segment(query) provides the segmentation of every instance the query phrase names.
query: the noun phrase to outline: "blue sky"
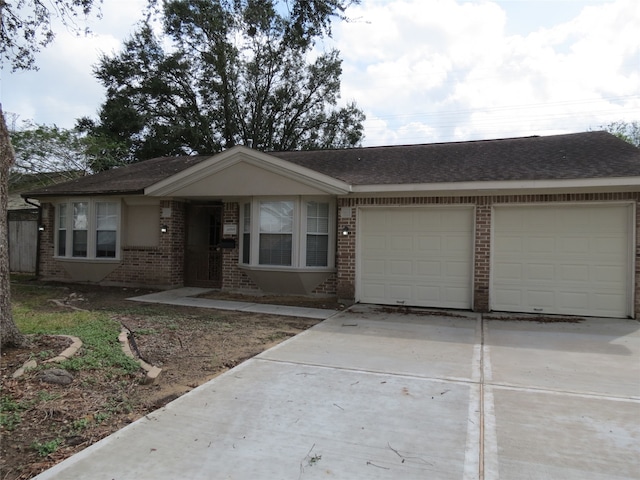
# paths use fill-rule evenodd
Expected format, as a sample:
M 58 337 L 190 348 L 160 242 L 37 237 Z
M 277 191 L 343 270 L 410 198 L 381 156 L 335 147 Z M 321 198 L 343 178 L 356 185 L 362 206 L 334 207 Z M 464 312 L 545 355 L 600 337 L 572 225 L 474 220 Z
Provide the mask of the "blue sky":
M 472 140 L 586 131 L 614 121 L 640 121 L 640 19 L 640 3 L 636 0 L 470 0 L 364 0 L 346 13 L 353 21 L 334 26 L 334 39 L 325 41 L 320 48 L 338 47 L 343 57 L 342 101 L 355 101 L 367 114 L 364 145 L 380 145 Z M 69 127 L 81 116 L 95 116 L 103 97 L 103 90 L 91 74 L 100 54 L 117 51 L 141 14 L 143 0 L 104 0 L 102 20 L 92 22 L 94 36 L 79 39 L 61 30 L 55 43 L 39 56 L 40 71 L 13 74 L 3 70 L 0 97 L 5 111 L 17 119 L 18 128 L 23 120 Z

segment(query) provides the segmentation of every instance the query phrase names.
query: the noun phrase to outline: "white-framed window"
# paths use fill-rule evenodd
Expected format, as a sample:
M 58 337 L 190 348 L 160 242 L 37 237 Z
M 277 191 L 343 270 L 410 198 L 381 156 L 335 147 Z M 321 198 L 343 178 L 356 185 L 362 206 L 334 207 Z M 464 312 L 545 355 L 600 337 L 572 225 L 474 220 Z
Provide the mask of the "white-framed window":
M 329 203 L 325 202 L 310 201 L 305 202 L 306 214 L 306 267 L 324 267 L 328 266 L 329 243 Z
M 288 197 L 286 198 L 255 198 L 242 204 L 240 224 L 242 229 L 240 264 L 252 266 L 283 268 L 332 268 L 335 263 L 335 202 L 331 199 L 311 197 Z
M 56 239 L 55 251 L 57 257 L 96 259 L 118 259 L 120 224 L 120 202 L 91 199 L 76 199 L 56 204 Z
M 243 209 L 242 213 L 243 217 L 242 228 L 242 245 L 250 246 L 251 242 L 251 203 L 243 203 Z M 251 258 L 251 249 L 247 247 L 248 248 L 242 248 L 242 253 L 241 262 L 244 264 L 250 264 Z
M 259 251 L 258 264 L 263 265 L 288 266 L 292 266 L 294 213 L 295 201 L 259 201 Z

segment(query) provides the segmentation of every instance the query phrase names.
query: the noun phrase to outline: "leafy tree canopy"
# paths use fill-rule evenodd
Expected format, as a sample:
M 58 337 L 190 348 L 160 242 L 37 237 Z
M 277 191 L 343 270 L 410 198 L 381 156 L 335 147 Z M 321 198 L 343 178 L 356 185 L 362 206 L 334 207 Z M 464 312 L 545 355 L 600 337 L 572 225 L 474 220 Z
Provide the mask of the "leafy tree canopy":
M 605 126 L 600 127 L 610 133 L 635 146 L 640 148 L 640 122 L 638 121 L 627 122 L 623 121 L 615 121 L 617 122 L 612 122 Z
M 161 14 L 164 37 L 157 36 L 149 23 L 143 24 L 124 45 L 122 52 L 113 56 L 103 56 L 95 70 L 96 76 L 106 88 L 106 100 L 101 108 L 98 121 L 82 119 L 88 131 L 128 144 L 130 162 L 163 155 L 211 153 L 240 144 L 252 143 L 255 148 L 266 151 L 281 150 L 353 147 L 359 145 L 363 137 L 363 114 L 353 102 L 339 108 L 341 61 L 336 49 L 317 54 L 313 45 L 324 35 L 330 35 L 331 18 L 341 17 L 349 2 L 339 0 L 299 0 L 285 4 L 272 0 L 175 0 L 164 2 Z
M 3 64 L 6 60 L 10 64 L 13 71 L 20 70 L 37 70 L 35 55 L 44 47 L 48 46 L 54 39 L 53 21 L 57 19 L 68 29 L 77 33 L 88 31 L 79 27 L 77 20 L 81 17 L 85 18 L 95 11 L 99 14 L 99 7 L 103 0 L 18 0 L 11 2 L 0 0 L 0 58 Z
M 120 147 L 111 140 L 96 136 L 87 136 L 79 128 L 71 129 L 63 129 L 56 126 L 41 125 L 26 121 L 23 128 L 10 133 L 11 140 L 15 153 L 15 163 L 12 170 L 19 173 L 45 175 L 52 174 L 56 181 L 74 178 L 110 168 L 120 163 L 117 154 Z

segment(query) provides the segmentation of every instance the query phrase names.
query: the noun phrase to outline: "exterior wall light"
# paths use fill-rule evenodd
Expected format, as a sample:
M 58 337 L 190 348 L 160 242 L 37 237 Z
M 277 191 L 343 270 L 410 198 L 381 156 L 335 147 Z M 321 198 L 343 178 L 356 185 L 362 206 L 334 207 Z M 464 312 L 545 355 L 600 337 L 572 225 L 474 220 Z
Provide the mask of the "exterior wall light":
M 342 230 L 342 235 L 345 236 L 349 235 L 350 231 L 349 227 L 346 225 L 345 225 Z
M 38 226 L 38 231 L 40 232 L 44 232 L 45 230 L 45 226 L 41 224 L 41 225 Z
M 168 231 L 168 226 L 165 224 L 163 224 L 160 229 L 161 233 L 167 233 Z

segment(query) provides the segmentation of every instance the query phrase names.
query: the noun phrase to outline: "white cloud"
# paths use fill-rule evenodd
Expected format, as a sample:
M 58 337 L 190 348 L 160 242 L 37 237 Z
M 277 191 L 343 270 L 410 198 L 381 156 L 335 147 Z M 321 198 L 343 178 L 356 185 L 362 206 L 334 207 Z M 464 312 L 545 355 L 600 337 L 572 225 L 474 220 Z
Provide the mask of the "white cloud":
M 507 33 L 508 17 L 500 2 L 476 2 L 399 0 L 368 2 L 349 11 L 350 17 L 359 21 L 340 24 L 336 29 L 336 39 L 346 65 L 343 77 L 343 97 L 355 100 L 371 119 L 366 124 L 367 144 L 424 142 L 554 133 L 583 130 L 620 119 L 631 120 L 640 118 L 640 64 L 640 4 L 635 0 L 622 0 L 585 6 L 585 2 L 576 2 L 573 19 L 553 24 L 549 19 L 557 2 L 536 2 L 535 9 L 546 8 L 545 26 L 530 23 L 522 35 Z
M 5 111 L 18 114 L 20 120 L 33 120 L 38 123 L 55 124 L 68 129 L 74 125 L 77 118 L 84 116 L 95 117 L 104 93 L 103 89 L 93 75 L 93 68 L 97 63 L 101 54 L 109 54 L 121 48 L 122 40 L 132 33 L 134 24 L 141 16 L 145 2 L 141 0 L 111 0 L 103 5 L 104 16 L 100 19 L 92 18 L 87 22 L 93 33 L 88 36 L 79 36 L 59 24 L 55 27 L 56 35 L 54 42 L 37 56 L 38 71 L 9 73 L 8 69 L 2 72 L 2 86 L 0 99 Z
M 367 113 L 365 144 L 372 145 L 477 139 L 588 130 L 615 120 L 640 120 L 640 11 L 638 0 L 550 0 L 537 2 L 502 0 L 364 0 L 346 13 L 353 21 L 334 25 L 334 40 L 324 42 L 339 47 L 343 61 L 342 99 L 356 102 Z M 61 30 L 55 44 L 39 55 L 40 72 L 13 74 L 4 71 L 1 98 L 5 111 L 19 113 L 21 118 L 70 128 L 78 116 L 95 116 L 105 93 L 91 72 L 100 54 L 120 50 L 122 41 L 132 33 L 135 21 L 141 18 L 145 0 L 111 0 L 103 4 L 104 19 L 92 21 L 95 36 L 79 39 Z

